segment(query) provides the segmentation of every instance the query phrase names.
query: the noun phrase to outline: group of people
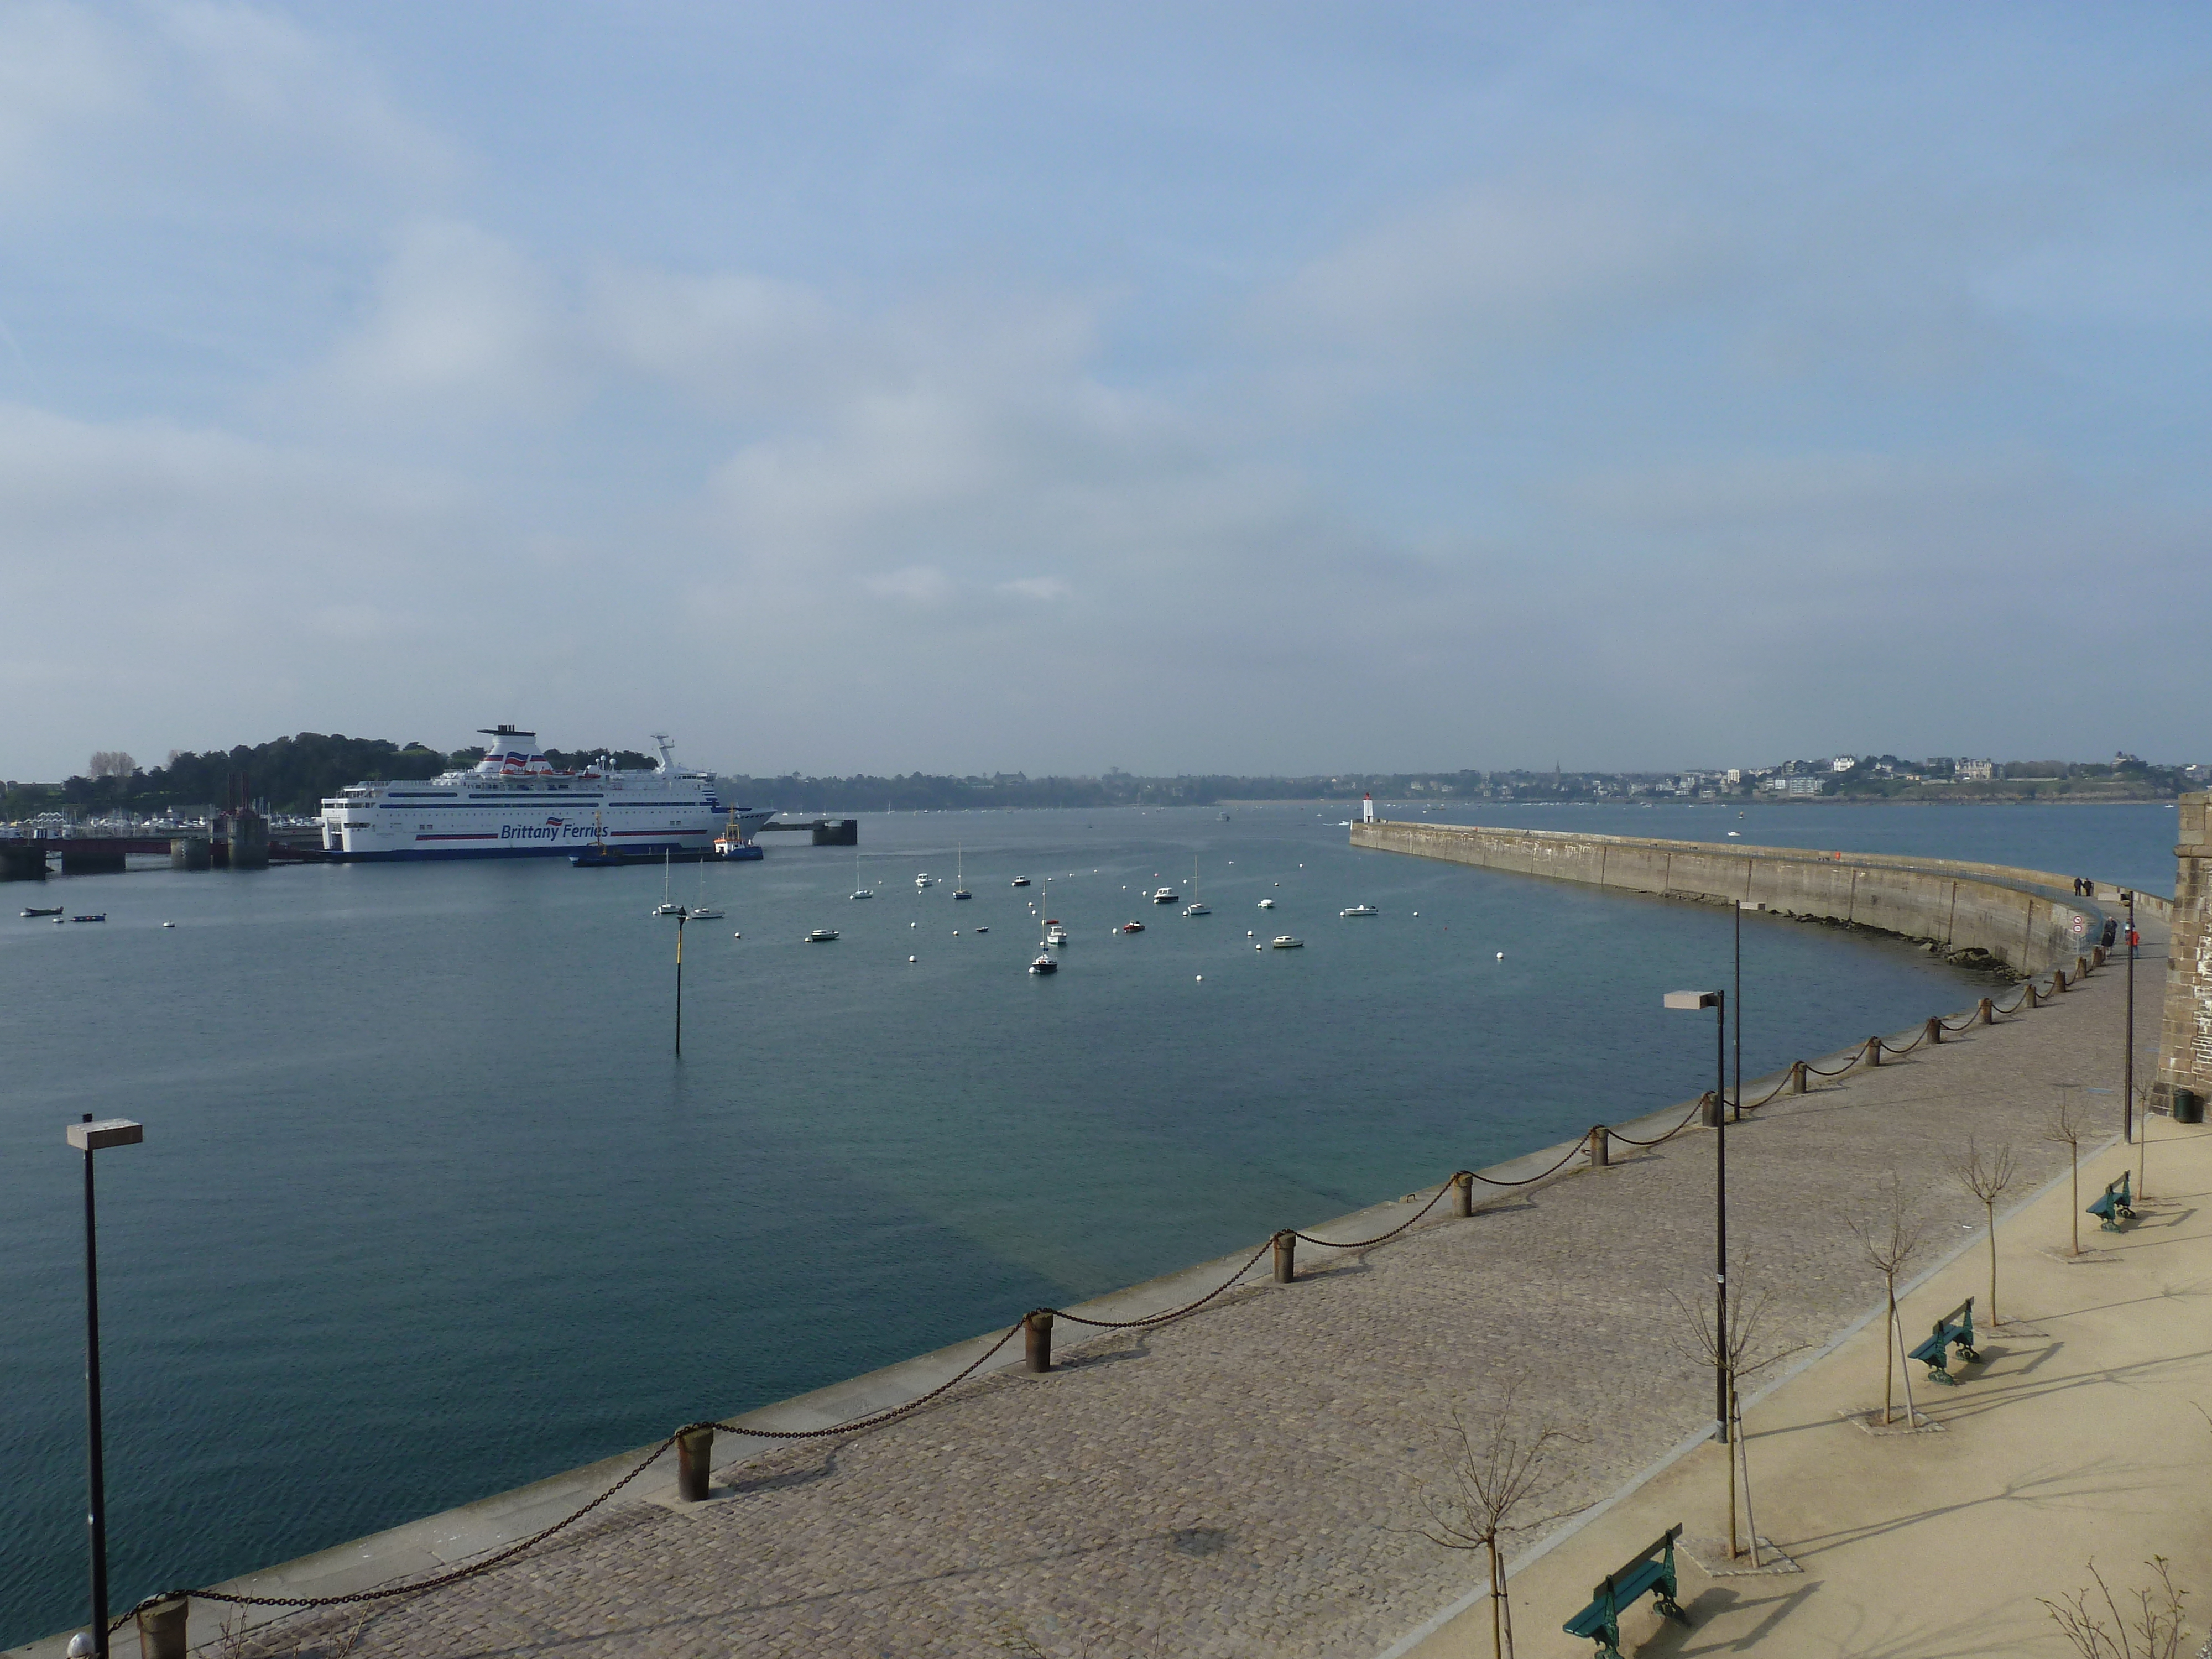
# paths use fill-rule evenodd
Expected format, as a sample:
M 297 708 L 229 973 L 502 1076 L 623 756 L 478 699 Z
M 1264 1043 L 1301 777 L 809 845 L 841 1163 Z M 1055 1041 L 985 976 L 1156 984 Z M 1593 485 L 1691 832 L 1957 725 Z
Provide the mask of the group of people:
M 2073 885 L 2074 891 L 2076 896 L 2094 898 L 2095 895 L 2095 885 L 2092 879 L 2077 878 L 2074 879 Z

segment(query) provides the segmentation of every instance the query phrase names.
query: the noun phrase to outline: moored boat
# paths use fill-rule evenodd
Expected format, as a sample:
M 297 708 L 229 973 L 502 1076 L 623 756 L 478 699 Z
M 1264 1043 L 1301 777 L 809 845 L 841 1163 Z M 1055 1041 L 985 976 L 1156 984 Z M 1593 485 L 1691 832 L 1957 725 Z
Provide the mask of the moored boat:
M 1031 975 L 1049 975 L 1058 972 L 1059 963 L 1048 952 L 1042 951 L 1029 965 L 1028 970 Z

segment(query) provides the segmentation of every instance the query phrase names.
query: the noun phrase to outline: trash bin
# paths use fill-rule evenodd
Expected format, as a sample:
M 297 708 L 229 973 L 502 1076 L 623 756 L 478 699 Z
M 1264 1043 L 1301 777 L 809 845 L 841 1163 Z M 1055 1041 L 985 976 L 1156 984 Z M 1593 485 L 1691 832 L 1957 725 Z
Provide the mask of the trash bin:
M 2196 1091 L 2177 1087 L 2172 1091 L 2171 1110 L 2172 1120 L 2178 1124 L 2200 1125 L 2203 1122 L 2204 1107 L 2203 1096 Z

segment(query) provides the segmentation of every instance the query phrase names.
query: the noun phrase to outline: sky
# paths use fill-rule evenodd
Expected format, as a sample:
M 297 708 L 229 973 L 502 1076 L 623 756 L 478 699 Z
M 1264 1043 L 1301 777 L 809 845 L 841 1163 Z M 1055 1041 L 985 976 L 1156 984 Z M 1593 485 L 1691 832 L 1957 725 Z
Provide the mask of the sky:
M 2211 610 L 2212 10 L 2166 6 L 682 3 L 0 3 L 0 776 L 58 779 L 103 748 L 161 757 L 310 730 L 458 746 L 501 720 L 566 747 L 676 735 L 681 758 L 737 772 L 1235 772 L 1755 764 L 1838 752 L 2205 759 L 2203 636 Z

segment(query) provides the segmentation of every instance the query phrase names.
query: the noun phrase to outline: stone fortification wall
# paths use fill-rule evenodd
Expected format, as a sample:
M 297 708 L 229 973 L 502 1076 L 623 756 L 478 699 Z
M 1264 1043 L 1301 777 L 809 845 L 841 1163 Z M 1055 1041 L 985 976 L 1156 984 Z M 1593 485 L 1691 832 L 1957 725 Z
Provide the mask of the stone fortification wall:
M 2002 964 L 2021 975 L 2073 966 L 2100 937 L 2105 913 L 2091 902 L 2061 898 L 1977 873 L 1994 868 L 1784 848 L 1492 828 L 1380 821 L 1351 825 L 1352 845 L 1668 897 L 1717 903 L 1747 903 L 1779 913 L 1876 929 L 1934 944 L 1955 958 Z
M 2171 1107 L 2176 1090 L 2188 1090 L 2201 1098 L 2212 1094 L 2212 793 L 2184 795 L 2179 805 L 2176 884 L 2158 1077 L 2150 1091 L 2153 1105 Z

